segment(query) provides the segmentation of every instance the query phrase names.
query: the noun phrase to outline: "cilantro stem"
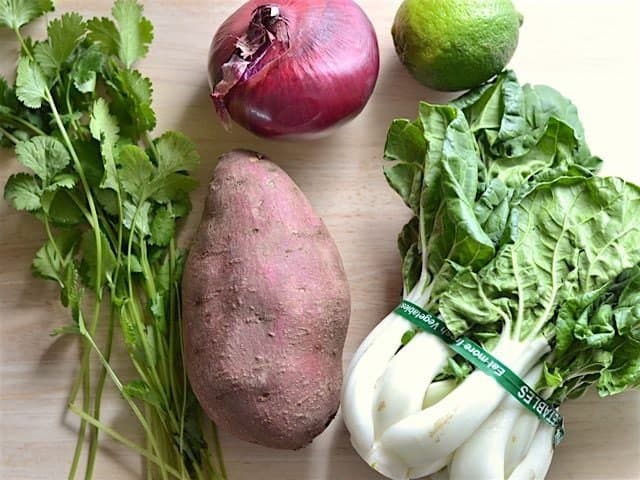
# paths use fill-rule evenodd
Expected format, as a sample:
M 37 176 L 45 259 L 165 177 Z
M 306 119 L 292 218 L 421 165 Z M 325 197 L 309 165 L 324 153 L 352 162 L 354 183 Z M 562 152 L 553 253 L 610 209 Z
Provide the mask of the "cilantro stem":
M 74 190 L 71 190 L 67 192 L 69 196 L 85 218 L 90 225 L 91 220 L 92 220 L 90 212 L 85 208 L 84 204 L 73 191 Z
M 85 480 L 91 480 L 93 473 L 98 443 L 98 428 L 93 428 L 90 434 L 90 440 L 87 461 L 87 465 L 85 473 Z M 104 366 L 100 372 L 94 398 L 94 409 L 93 418 L 100 420 L 102 394 L 105 384 L 107 372 Z M 107 335 L 105 349 L 105 358 L 108 363 L 111 357 L 113 343 L 115 320 L 116 311 L 113 303 L 109 315 Z
M 91 376 L 90 359 L 91 347 L 87 344 L 85 335 L 85 341 L 83 347 L 83 354 L 80 368 L 83 373 L 83 410 L 88 411 L 90 407 L 91 393 Z M 93 316 L 89 331 L 91 336 L 95 335 L 99 321 L 101 306 L 102 295 L 98 291 L 95 298 Z M 91 451 L 93 445 L 97 440 L 97 428 L 91 427 L 89 449 Z M 91 456 L 87 456 L 87 465 L 85 471 L 85 478 L 91 478 L 86 476 L 87 472 L 92 466 L 95 457 L 95 453 L 93 460 Z M 77 447 L 81 448 L 84 440 L 84 430 L 82 436 L 82 441 L 79 440 Z M 99 402 L 100 398 L 95 398 L 93 402 Z M 82 429 L 86 428 L 86 424 L 84 424 Z M 95 417 L 99 419 L 99 414 Z
M 142 199 L 137 205 L 131 220 L 131 224 L 129 237 L 127 247 L 127 283 L 130 297 L 134 298 L 133 284 L 131 264 L 133 241 L 136 232 L 136 222 L 140 207 L 143 202 Z
M 187 403 L 187 397 L 189 385 L 187 378 L 186 370 L 183 363 L 183 368 L 181 369 L 182 375 L 181 379 L 182 383 L 181 387 L 182 393 L 180 413 L 180 428 L 181 442 L 184 434 Z M 176 300 L 177 320 L 178 329 L 180 334 L 178 338 L 182 338 L 182 319 L 181 308 L 179 300 L 179 289 L 175 289 L 175 294 Z M 180 340 L 179 344 L 181 356 L 180 355 L 181 361 L 184 361 L 184 345 Z M 173 283 L 171 285 L 173 288 Z
M 180 294 L 173 295 L 173 279 L 176 267 L 176 255 L 175 238 L 170 239 L 169 252 L 169 319 L 175 319 L 179 324 L 182 318 L 176 308 L 176 297 Z M 180 411 L 179 426 L 179 453 L 181 457 L 184 455 L 184 405 L 179 403 L 180 399 L 177 389 L 175 375 L 171 375 L 169 380 L 170 384 L 171 397 L 174 403 L 173 407 L 173 411 Z M 175 346 L 176 340 L 175 335 L 176 325 L 176 321 L 170 321 L 167 326 L 169 334 L 169 359 L 176 359 Z M 187 392 L 183 384 L 182 392 Z M 181 369 L 184 375 L 184 368 Z M 180 336 L 177 340 L 180 341 Z M 182 356 L 180 360 L 182 363 Z
M 52 233 L 50 225 L 48 216 L 44 215 L 43 221 L 47 235 L 49 241 L 53 247 L 55 253 L 59 259 L 63 257 L 55 239 Z M 52 258 L 49 258 L 50 263 Z
M 86 421 L 81 419 L 73 457 L 68 477 L 71 480 L 75 478 L 77 473 L 77 470 L 84 443 L 87 425 Z M 82 407 L 86 412 L 90 407 L 90 370 L 81 366 L 80 370 L 81 374 L 80 378 L 83 392 L 82 397 Z M 82 358 L 81 365 L 84 365 L 85 359 L 88 355 L 90 348 L 86 340 L 81 342 L 82 348 Z M 75 397 L 77 394 L 77 388 L 70 399 L 70 404 L 75 403 Z M 83 314 L 80 311 L 80 322 Z
M 137 453 L 152 463 L 158 466 L 163 465 L 167 472 L 169 474 L 178 479 L 183 480 L 184 477 L 176 470 L 170 466 L 165 464 L 161 459 L 146 449 L 129 440 L 105 424 L 96 419 L 71 403 L 68 408 L 74 413 L 93 426 L 103 431 L 114 439 Z
M 47 134 L 37 127 L 29 122 L 17 116 L 10 113 L 4 113 L 0 115 L 1 118 L 2 116 L 5 120 L 9 121 L 18 126 L 20 126 L 30 130 L 34 134 L 40 136 L 47 136 Z
M 140 255 L 141 265 L 143 269 L 144 278 L 148 296 L 152 298 L 156 295 L 157 291 L 155 284 L 153 272 L 151 270 L 148 259 L 148 253 L 146 244 L 143 238 L 141 238 L 140 245 Z
M 149 132 L 145 132 L 145 139 L 151 152 L 152 152 L 157 164 L 159 158 L 159 154 L 157 148 L 150 135 Z
M 70 77 L 66 85 L 65 92 L 65 100 L 68 114 L 70 118 L 71 126 L 77 134 L 80 130 L 77 122 L 73 115 L 73 109 L 71 105 L 70 96 L 70 89 L 72 81 Z M 59 81 L 62 83 L 62 80 Z
M 212 421 L 212 437 L 217 461 L 220 474 L 223 480 L 227 480 L 227 474 L 223 456 L 221 444 L 218 433 L 217 426 Z
M 20 29 L 16 26 L 13 30 L 18 39 L 21 46 L 21 50 L 32 60 L 34 60 L 34 58 L 31 52 L 25 42 L 23 37 L 20 32 Z
M 90 370 L 81 368 L 79 374 L 75 383 L 71 390 L 69 399 L 70 403 L 74 402 L 81 384 L 83 389 L 83 407 L 86 411 L 90 405 Z M 85 421 L 81 420 L 79 428 L 68 478 L 71 479 L 75 478 L 81 453 L 83 448 L 87 425 Z M 45 214 L 43 221 L 48 238 L 58 258 L 63 258 L 52 233 L 48 217 Z M 85 342 L 82 342 L 83 347 L 82 357 L 84 362 L 88 347 Z M 80 310 L 79 314 L 81 317 L 82 313 Z M 50 263 L 53 260 L 49 259 Z
M 13 135 L 8 131 L 2 127 L 0 127 L 0 133 L 7 138 L 13 143 L 17 145 L 20 141 L 18 138 Z
M 145 471 L 146 469 L 146 474 L 147 480 L 153 480 L 153 474 L 152 465 L 148 458 L 147 460 L 146 465 Z M 148 404 L 145 404 L 145 411 L 148 417 L 149 408 Z M 147 444 L 147 448 L 150 448 L 150 440 L 147 436 L 146 440 Z M 160 452 L 157 454 L 161 457 L 159 458 L 164 458 Z
M 82 370 L 79 369 L 77 373 L 75 382 L 70 390 L 67 402 L 69 403 L 73 403 L 77 397 L 78 392 L 80 388 L 82 382 L 83 374 Z
M 147 290 L 146 294 L 148 298 L 157 300 L 157 291 L 152 270 L 149 264 L 147 246 L 143 239 L 140 240 L 140 260 Z M 166 406 L 170 407 L 170 402 L 165 387 L 170 381 L 170 375 L 167 369 L 167 362 L 160 361 L 156 364 L 160 368 L 152 368 L 152 372 L 154 376 L 163 400 Z M 154 326 L 153 330 L 158 358 L 167 358 L 166 344 L 162 330 L 168 328 L 168 322 L 164 318 Z M 163 316 L 166 316 L 166 312 L 163 312 Z
M 157 300 L 157 289 L 154 281 L 155 277 L 149 264 L 147 246 L 143 239 L 141 239 L 140 246 L 140 259 L 146 286 L 148 298 Z M 162 393 L 163 400 L 168 408 L 170 403 L 167 393 L 164 387 L 170 380 L 167 368 L 167 362 L 158 362 L 159 370 L 159 374 L 157 369 L 153 368 L 159 389 Z M 162 329 L 168 328 L 168 323 L 164 317 L 159 325 L 155 325 L 153 331 L 155 338 L 156 347 L 159 358 L 166 358 L 167 354 L 165 341 L 162 335 Z M 166 316 L 166 312 L 163 312 L 163 316 Z
M 136 298 L 134 294 L 131 264 L 133 241 L 136 235 L 136 222 L 141 206 L 145 200 L 141 199 L 138 203 L 131 221 L 131 227 L 127 250 L 127 256 L 128 270 L 127 275 L 131 305 L 135 307 L 135 314 L 134 323 L 141 338 L 145 337 L 143 329 L 144 322 L 137 303 L 133 301 Z M 157 390 L 161 393 L 162 400 L 166 406 L 169 406 L 169 402 L 166 396 L 166 392 L 164 388 L 164 382 L 161 380 L 155 367 L 156 363 L 153 358 L 146 342 L 143 342 L 143 348 L 148 365 L 148 372 L 150 373 Z M 154 298 L 156 290 L 152 280 L 153 276 L 146 258 L 146 244 L 142 241 L 141 262 L 147 288 L 147 294 L 148 298 Z M 156 338 L 158 328 L 154 328 L 154 334 L 157 348 L 161 346 L 161 339 Z
M 80 322 L 80 332 L 88 341 L 105 369 L 119 391 L 141 424 L 151 443 L 154 452 L 160 452 L 155 436 L 152 431 L 147 420 L 138 407 L 124 391 L 123 384 L 119 378 L 105 358 L 100 349 L 96 344 L 91 334 L 86 329 L 86 327 L 83 322 Z M 166 465 L 160 465 L 161 474 L 165 480 L 167 477 Z

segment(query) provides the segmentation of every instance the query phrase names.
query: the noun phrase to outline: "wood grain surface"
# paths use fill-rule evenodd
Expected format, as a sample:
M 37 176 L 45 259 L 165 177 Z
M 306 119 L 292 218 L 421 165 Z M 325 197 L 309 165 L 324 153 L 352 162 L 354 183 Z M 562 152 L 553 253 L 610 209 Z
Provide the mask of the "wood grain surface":
M 203 160 L 198 176 L 202 184 L 195 197 L 194 211 L 182 230 L 183 244 L 188 244 L 201 212 L 204 189 L 219 154 L 236 146 L 263 151 L 288 171 L 325 220 L 341 251 L 352 288 L 353 313 L 344 356 L 345 367 L 360 341 L 398 301 L 401 284 L 395 236 L 409 216 L 400 199 L 388 188 L 381 172 L 381 156 L 386 130 L 393 117 L 415 117 L 418 100 L 444 101 L 448 97 L 422 88 L 408 75 L 395 57 L 389 31 L 399 1 L 363 0 L 359 1 L 373 21 L 380 41 L 382 66 L 375 93 L 363 114 L 331 136 L 322 140 L 296 143 L 259 140 L 237 127 L 230 134 L 222 130 L 209 104 L 206 68 L 208 46 L 216 27 L 242 2 L 235 0 L 147 0 L 144 10 L 156 26 L 156 38 L 149 55 L 139 68 L 155 82 L 154 104 L 159 120 L 158 131 L 170 128 L 182 130 L 195 140 Z M 74 339 L 52 339 L 48 332 L 68 321 L 54 285 L 31 277 L 30 262 L 44 238 L 40 223 L 0 202 L 0 479 L 66 479 L 75 440 L 77 418 L 65 411 L 66 396 L 79 361 Z M 518 49 L 511 63 L 522 81 L 551 84 L 572 99 L 579 109 L 592 151 L 605 159 L 605 171 L 640 183 L 640 163 L 637 146 L 640 135 L 639 121 L 640 1 L 520 0 L 515 2 L 525 18 Z M 640 478 L 640 393 L 630 393 L 602 400 L 592 393 L 563 407 L 568 435 L 556 451 L 549 480 L 592 479 L 630 480 Z M 353 451 L 339 415 L 329 429 L 309 447 L 297 452 L 276 451 L 251 445 L 221 434 L 231 480 L 373 480 L 379 478 Z M 142 464 L 136 455 L 105 439 L 97 463 L 95 479 L 141 479 Z M 106 394 L 104 419 L 133 438 L 138 434 L 123 403 L 112 390 Z M 76 10 L 88 15 L 107 15 L 111 0 L 59 0 L 58 11 Z M 0 31 L 0 71 L 6 75 L 13 71 L 18 48 L 10 32 Z M 0 184 L 18 169 L 16 160 L 6 151 L 0 153 Z M 121 351 L 113 362 L 125 378 L 129 367 Z M 28 28 L 36 36 L 42 25 Z

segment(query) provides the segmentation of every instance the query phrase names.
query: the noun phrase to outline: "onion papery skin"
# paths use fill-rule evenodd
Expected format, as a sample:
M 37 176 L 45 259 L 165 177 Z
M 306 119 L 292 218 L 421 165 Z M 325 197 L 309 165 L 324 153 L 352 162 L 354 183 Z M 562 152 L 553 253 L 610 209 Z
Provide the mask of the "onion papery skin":
M 229 124 L 229 117 L 241 126 L 262 137 L 306 138 L 320 135 L 353 118 L 361 112 L 373 92 L 379 72 L 379 48 L 373 25 L 360 7 L 351 0 L 280 0 L 273 2 L 253 0 L 244 4 L 223 23 L 214 36 L 209 55 L 209 80 L 216 109 L 225 124 Z M 246 39 L 252 23 L 257 24 L 259 12 L 278 15 L 277 35 L 271 35 L 271 42 L 263 42 L 257 53 L 244 57 L 238 45 L 239 39 Z M 240 61 L 240 69 L 230 83 L 220 84 L 224 77 L 223 66 L 235 68 L 234 62 Z

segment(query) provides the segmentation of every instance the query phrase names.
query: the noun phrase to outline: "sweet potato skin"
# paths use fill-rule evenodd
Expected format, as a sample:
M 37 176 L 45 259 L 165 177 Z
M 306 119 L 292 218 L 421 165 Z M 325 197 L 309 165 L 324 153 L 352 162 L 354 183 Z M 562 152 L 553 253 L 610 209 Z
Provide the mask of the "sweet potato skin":
M 326 428 L 337 412 L 342 379 L 342 354 L 350 313 L 349 287 L 338 250 L 323 222 L 315 213 L 304 195 L 285 172 L 260 154 L 244 151 L 233 151 L 221 157 L 210 184 L 203 217 L 186 263 L 183 281 L 183 304 L 185 359 L 188 375 L 195 394 L 206 413 L 220 428 L 244 440 L 275 448 L 294 449 L 303 447 Z

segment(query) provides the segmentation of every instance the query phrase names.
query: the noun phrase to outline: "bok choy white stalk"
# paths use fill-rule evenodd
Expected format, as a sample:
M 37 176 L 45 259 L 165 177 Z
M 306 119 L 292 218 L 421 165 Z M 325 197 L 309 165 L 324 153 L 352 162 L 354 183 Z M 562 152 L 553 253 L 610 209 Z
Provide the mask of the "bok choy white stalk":
M 640 355 L 639 330 L 640 268 L 636 266 L 625 271 L 602 289 L 568 300 L 559 312 L 553 354 L 546 358 L 542 378 L 539 365 L 527 377 L 527 383 L 539 386 L 545 396 L 557 403 L 580 396 L 588 387 L 595 384 L 602 397 L 640 386 Z M 464 480 L 470 478 L 543 478 L 550 464 L 553 451 L 553 429 L 543 423 L 511 398 L 507 398 L 489 418 L 456 452 L 450 465 L 449 480 Z M 511 439 L 508 443 L 504 443 L 505 438 Z

